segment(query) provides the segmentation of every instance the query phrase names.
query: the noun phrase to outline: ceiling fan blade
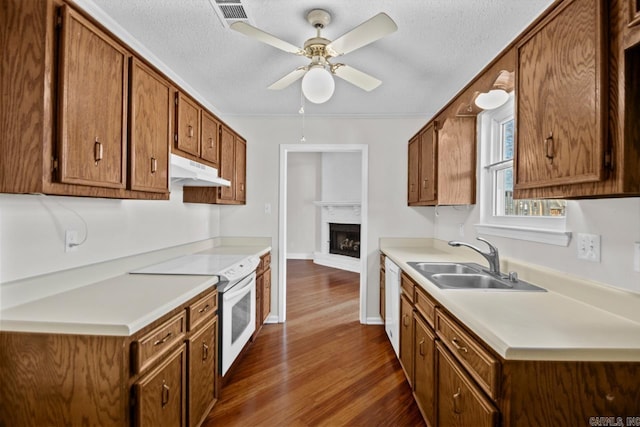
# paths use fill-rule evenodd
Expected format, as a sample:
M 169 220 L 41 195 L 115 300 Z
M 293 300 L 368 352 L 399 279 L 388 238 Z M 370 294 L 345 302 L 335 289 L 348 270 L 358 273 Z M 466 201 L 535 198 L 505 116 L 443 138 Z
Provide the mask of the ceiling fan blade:
M 241 21 L 237 21 L 230 26 L 230 28 L 254 39 L 277 48 L 284 51 L 298 55 L 304 55 L 304 51 L 301 49 L 266 32 Z
M 274 83 L 267 88 L 273 90 L 278 90 L 283 89 L 287 87 L 299 79 L 303 77 L 309 67 L 299 67 Z
M 332 67 L 332 71 L 335 75 L 348 82 L 366 91 L 371 91 L 379 86 L 383 82 L 365 73 L 347 65 L 341 64 L 334 64 Z
M 383 37 L 396 31 L 398 28 L 395 22 L 385 13 L 379 13 L 370 19 L 364 22 L 350 31 L 346 33 L 327 45 L 327 49 L 334 52 L 336 56 L 345 54 L 371 43 Z

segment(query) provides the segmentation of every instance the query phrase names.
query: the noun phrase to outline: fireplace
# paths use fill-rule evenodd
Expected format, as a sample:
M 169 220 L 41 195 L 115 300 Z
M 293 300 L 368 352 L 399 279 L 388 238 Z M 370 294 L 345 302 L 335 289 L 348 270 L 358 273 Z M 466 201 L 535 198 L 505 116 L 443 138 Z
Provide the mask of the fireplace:
M 356 258 L 360 258 L 360 224 L 329 223 L 329 253 L 334 254 L 348 256 Z

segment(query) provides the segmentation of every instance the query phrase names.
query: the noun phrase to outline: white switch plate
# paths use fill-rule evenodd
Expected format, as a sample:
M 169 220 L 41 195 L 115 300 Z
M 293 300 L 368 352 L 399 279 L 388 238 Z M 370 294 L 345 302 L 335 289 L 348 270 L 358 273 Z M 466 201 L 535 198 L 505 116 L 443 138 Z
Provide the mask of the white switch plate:
M 70 229 L 65 231 L 65 252 L 70 252 L 77 251 L 78 247 L 78 231 L 76 230 Z
M 265 203 L 265 214 L 271 214 L 271 204 L 269 203 Z
M 577 238 L 577 253 L 578 259 L 582 259 L 593 262 L 600 262 L 600 235 L 591 234 L 583 233 L 578 233 Z
M 634 245 L 634 269 L 636 272 L 640 272 L 640 242 L 635 242 Z

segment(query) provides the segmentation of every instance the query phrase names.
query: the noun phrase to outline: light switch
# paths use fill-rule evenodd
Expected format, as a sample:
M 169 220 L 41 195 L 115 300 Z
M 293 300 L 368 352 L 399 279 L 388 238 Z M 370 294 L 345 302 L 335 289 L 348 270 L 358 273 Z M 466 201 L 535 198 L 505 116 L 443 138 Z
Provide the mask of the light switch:
M 271 204 L 269 203 L 265 203 L 265 211 L 264 209 L 265 214 L 271 214 Z

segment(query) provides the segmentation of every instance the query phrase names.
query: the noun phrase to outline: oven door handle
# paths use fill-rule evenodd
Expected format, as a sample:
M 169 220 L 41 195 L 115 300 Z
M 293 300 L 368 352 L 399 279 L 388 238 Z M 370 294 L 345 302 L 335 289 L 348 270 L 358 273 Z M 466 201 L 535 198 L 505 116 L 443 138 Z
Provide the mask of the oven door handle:
M 244 293 L 246 288 L 251 286 L 253 281 L 254 283 L 256 278 L 255 272 L 248 276 L 244 279 L 235 285 L 228 291 L 223 293 L 223 298 L 225 301 L 230 300 Z

